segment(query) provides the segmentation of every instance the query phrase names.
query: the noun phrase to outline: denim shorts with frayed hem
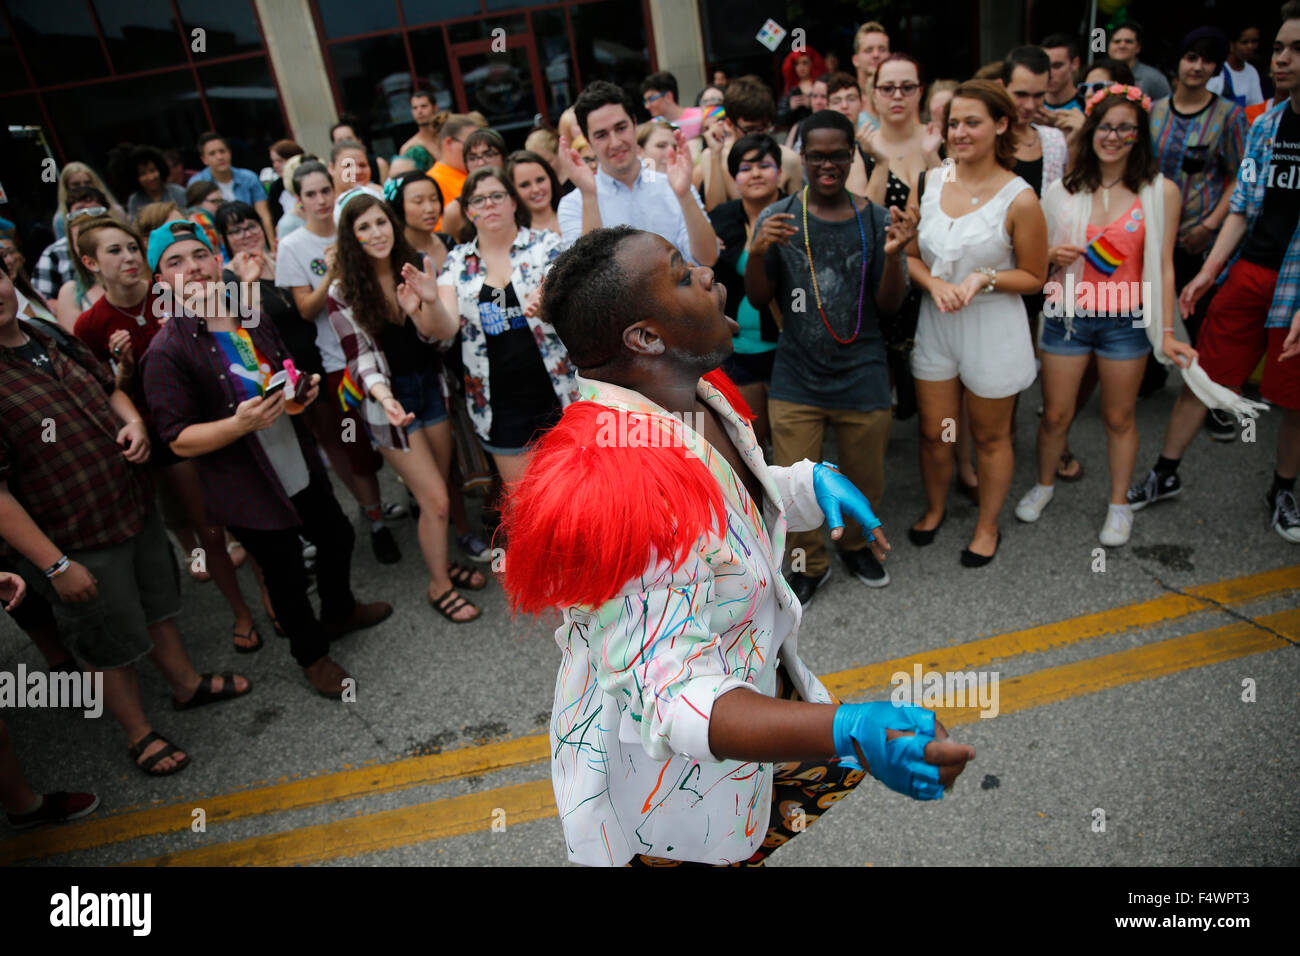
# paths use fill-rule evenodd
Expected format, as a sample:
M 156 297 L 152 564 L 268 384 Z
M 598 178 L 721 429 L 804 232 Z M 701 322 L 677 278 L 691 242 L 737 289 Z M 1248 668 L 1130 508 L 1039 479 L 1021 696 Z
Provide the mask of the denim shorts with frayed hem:
M 1052 354 L 1071 356 L 1088 354 L 1094 352 L 1100 357 L 1112 360 L 1131 360 L 1145 357 L 1151 350 L 1145 326 L 1141 325 L 1142 319 L 1128 315 L 1098 316 L 1076 313 L 1067 329 L 1065 318 L 1045 316 L 1039 349 Z

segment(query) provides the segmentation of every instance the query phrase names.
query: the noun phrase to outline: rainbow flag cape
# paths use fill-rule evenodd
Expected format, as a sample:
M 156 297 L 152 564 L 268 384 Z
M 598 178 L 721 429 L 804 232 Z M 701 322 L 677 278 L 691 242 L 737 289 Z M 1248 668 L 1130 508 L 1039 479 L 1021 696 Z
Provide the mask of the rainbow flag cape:
M 345 369 L 343 377 L 337 389 L 337 393 L 341 409 L 345 412 L 360 406 L 364 396 L 350 375 L 350 372 Z

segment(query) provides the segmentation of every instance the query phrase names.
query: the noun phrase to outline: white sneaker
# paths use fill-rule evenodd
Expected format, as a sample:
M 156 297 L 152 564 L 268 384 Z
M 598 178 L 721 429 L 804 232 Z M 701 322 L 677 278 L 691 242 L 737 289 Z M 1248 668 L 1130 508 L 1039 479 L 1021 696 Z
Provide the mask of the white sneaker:
M 1054 486 L 1044 486 L 1037 483 L 1020 501 L 1015 510 L 1016 517 L 1023 522 L 1032 523 L 1039 519 L 1043 511 L 1054 495 Z
M 1102 544 L 1109 547 L 1121 546 L 1127 543 L 1131 535 L 1133 523 L 1133 513 L 1131 505 L 1118 505 L 1110 504 L 1106 521 L 1099 535 L 1099 539 Z

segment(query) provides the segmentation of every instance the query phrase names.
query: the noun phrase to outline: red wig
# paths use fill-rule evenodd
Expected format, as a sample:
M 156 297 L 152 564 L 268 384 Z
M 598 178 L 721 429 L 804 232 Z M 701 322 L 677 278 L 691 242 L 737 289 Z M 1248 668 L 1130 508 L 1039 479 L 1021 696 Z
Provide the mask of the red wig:
M 574 605 L 595 606 L 606 602 L 658 560 L 667 559 L 680 567 L 703 534 L 727 524 L 722 488 L 699 459 L 666 437 L 667 432 L 652 424 L 648 442 L 643 415 L 614 409 L 596 402 L 584 401 L 568 405 L 559 423 L 542 438 L 522 479 L 509 490 L 500 527 L 509 542 L 503 583 L 513 609 L 531 614 Z
M 782 64 L 782 73 L 785 85 L 783 92 L 787 94 L 798 84 L 799 79 L 795 71 L 795 65 L 800 58 L 809 57 L 811 67 L 808 79 L 811 82 L 822 76 L 827 72 L 825 62 L 820 53 L 811 47 L 806 47 L 803 51 L 797 52 L 792 51 L 785 58 Z

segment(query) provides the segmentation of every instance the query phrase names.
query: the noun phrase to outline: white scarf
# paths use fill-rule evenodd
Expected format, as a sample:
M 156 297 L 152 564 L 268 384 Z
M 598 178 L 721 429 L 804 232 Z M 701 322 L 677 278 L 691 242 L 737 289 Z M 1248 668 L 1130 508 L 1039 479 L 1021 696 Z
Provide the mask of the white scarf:
M 1158 173 L 1155 178 L 1141 187 L 1139 197 L 1145 218 L 1142 278 L 1145 299 L 1142 303 L 1142 315 L 1149 320 L 1146 330 L 1154 355 L 1163 365 L 1176 364 L 1163 350 L 1164 305 L 1163 301 L 1164 177 Z M 1050 246 L 1068 244 L 1086 248 L 1088 223 L 1091 216 L 1093 192 L 1083 191 L 1072 194 L 1067 191 L 1060 179 L 1043 190 L 1042 207 L 1047 221 Z M 1246 399 L 1212 380 L 1194 359 L 1188 368 L 1180 368 L 1184 382 L 1200 402 L 1210 409 L 1221 409 L 1239 417 L 1256 417 L 1267 405 Z M 1062 285 L 1067 275 L 1073 275 L 1074 288 L 1081 287 L 1085 257 L 1081 256 L 1069 267 L 1052 267 Z M 1062 302 L 1068 314 L 1072 314 L 1073 302 Z

